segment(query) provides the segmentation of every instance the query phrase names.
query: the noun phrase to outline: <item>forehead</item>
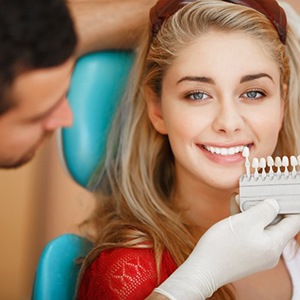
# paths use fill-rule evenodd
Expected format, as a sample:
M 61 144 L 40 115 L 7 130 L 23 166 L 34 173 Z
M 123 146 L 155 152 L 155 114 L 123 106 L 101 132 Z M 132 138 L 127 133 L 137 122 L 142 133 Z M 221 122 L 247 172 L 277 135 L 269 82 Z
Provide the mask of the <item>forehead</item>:
M 244 34 L 240 32 L 224 32 L 212 30 L 197 38 L 181 51 L 174 61 L 172 65 L 166 73 L 166 78 L 175 71 L 183 75 L 202 72 L 206 75 L 225 77 L 229 75 L 232 76 L 239 76 L 243 73 L 249 74 L 255 72 L 268 70 L 273 72 L 277 72 L 279 77 L 279 64 L 272 58 L 265 45 L 260 41 Z
M 66 91 L 68 87 L 74 64 L 74 59 L 72 58 L 58 66 L 28 71 L 17 76 L 13 83 L 9 92 L 9 98 L 16 104 L 11 110 L 16 110 L 25 114 L 34 111 L 38 113 L 44 111 L 55 103 Z

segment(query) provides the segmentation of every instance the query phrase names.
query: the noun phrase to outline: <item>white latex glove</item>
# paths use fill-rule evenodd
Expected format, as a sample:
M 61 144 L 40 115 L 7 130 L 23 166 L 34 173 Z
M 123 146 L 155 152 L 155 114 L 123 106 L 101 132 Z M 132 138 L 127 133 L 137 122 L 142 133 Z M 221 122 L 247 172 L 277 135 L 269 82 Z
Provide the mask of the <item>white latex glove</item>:
M 279 211 L 279 207 L 277 201 L 273 199 L 267 199 L 246 211 L 227 218 L 217 223 L 208 230 L 202 237 L 189 257 L 170 277 L 157 288 L 153 291 L 163 295 L 171 299 L 184 299 L 188 300 L 197 299 L 205 299 L 212 295 L 218 288 L 226 284 L 254 273 L 269 269 L 275 266 L 278 262 L 284 248 L 287 244 L 300 230 L 300 215 L 289 215 L 285 216 L 277 223 L 273 225 L 269 225 L 276 217 Z

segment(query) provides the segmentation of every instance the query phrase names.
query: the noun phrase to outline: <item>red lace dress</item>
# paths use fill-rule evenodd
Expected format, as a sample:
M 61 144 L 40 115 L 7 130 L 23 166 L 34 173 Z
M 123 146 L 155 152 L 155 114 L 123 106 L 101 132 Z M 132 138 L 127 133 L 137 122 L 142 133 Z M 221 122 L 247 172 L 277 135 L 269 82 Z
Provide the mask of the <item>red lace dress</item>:
M 170 255 L 169 252 L 165 251 L 162 258 L 160 278 L 159 283 L 156 269 L 154 253 L 151 249 L 143 249 L 119 248 L 118 249 L 106 250 L 102 252 L 93 262 L 84 274 L 78 290 L 78 300 L 90 300 L 103 299 L 110 300 L 117 299 L 136 300 L 143 299 L 152 293 L 154 288 L 156 287 L 174 272 L 177 267 Z

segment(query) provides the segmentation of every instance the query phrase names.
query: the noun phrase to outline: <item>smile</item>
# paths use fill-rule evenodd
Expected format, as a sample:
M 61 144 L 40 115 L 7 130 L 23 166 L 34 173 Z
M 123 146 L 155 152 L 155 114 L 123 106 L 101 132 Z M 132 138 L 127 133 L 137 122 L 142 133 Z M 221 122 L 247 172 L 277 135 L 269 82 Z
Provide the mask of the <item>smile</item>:
M 231 147 L 228 148 L 224 147 L 215 147 L 203 145 L 204 149 L 205 149 L 210 152 L 214 154 L 217 154 L 226 156 L 231 155 L 235 155 L 235 154 L 243 152 L 244 148 L 246 145 Z

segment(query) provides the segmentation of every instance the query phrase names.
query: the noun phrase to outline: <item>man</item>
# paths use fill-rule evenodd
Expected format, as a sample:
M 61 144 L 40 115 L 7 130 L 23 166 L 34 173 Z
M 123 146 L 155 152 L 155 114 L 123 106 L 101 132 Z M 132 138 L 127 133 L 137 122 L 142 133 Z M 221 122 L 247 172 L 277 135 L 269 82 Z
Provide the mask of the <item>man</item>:
M 76 34 L 70 14 L 63 0 L 54 0 L 47 2 L 47 6 L 43 0 L 2 0 L 0 12 L 0 124 L 0 167 L 5 168 L 17 167 L 29 161 L 33 156 L 36 150 L 46 137 L 59 127 L 72 125 L 72 115 L 66 96 L 75 59 L 73 55 L 76 45 Z
M 0 168 L 7 168 L 18 167 L 29 161 L 42 143 L 55 129 L 72 125 L 72 113 L 66 99 L 66 95 L 76 56 L 98 49 L 111 48 L 133 48 L 140 31 L 137 29 L 146 23 L 149 9 L 156 1 L 152 0 L 134 1 L 123 0 L 101 1 L 94 2 L 86 1 L 77 2 L 73 1 L 69 3 L 69 8 L 74 16 L 79 37 L 79 47 L 76 49 L 76 38 L 75 29 L 68 9 L 64 0 L 52 0 L 46 4 L 41 0 L 1 0 L 0 19 L 0 151 Z M 127 36 L 124 32 L 130 32 Z

